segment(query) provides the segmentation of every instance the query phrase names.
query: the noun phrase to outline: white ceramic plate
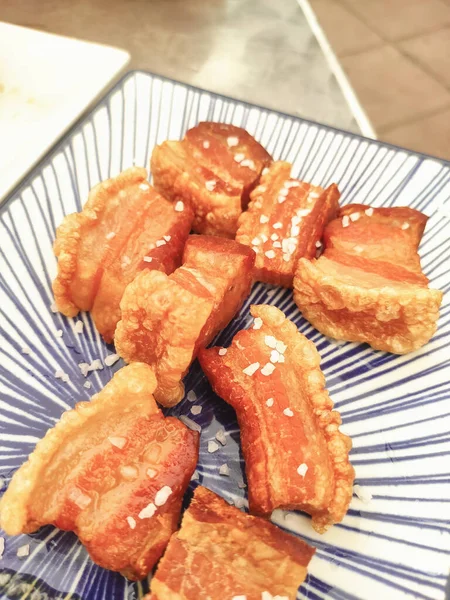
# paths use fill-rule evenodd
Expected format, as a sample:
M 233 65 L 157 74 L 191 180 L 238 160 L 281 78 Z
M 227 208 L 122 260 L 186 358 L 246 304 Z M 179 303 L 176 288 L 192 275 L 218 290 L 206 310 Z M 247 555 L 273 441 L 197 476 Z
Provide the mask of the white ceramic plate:
M 225 98 L 142 72 L 129 73 L 95 109 L 60 142 L 5 203 L 0 212 L 0 305 L 3 340 L 0 370 L 0 471 L 4 489 L 13 473 L 64 410 L 102 388 L 121 363 L 90 374 L 92 389 L 86 391 L 78 363 L 104 357 L 114 349 L 105 345 L 93 327 L 89 315 L 80 315 L 86 327 L 81 335 L 75 333 L 73 320 L 51 312 L 51 282 L 57 266 L 52 251 L 55 229 L 65 214 L 79 210 L 92 185 L 131 165 L 147 165 L 154 145 L 168 138 L 177 139 L 200 120 L 231 122 L 247 129 L 276 157 L 292 162 L 294 175 L 321 186 L 338 182 L 344 203 L 355 201 L 380 206 L 409 205 L 431 216 L 421 246 L 424 271 L 434 287 L 449 290 L 449 232 L 450 164 L 330 128 Z M 348 600 L 358 598 L 377 600 L 421 598 L 444 599 L 450 552 L 450 397 L 449 304 L 445 295 L 437 333 L 426 347 L 404 357 L 378 352 L 365 345 L 331 341 L 320 334 L 301 317 L 289 291 L 258 284 L 238 316 L 218 338 L 226 346 L 237 329 L 248 326 L 250 302 L 269 302 L 280 307 L 317 346 L 320 353 L 328 389 L 343 419 L 343 431 L 353 437 L 352 461 L 356 470 L 356 480 L 373 498 L 366 504 L 355 495 L 345 520 L 321 537 L 312 530 L 309 517 L 300 513 L 274 513 L 273 522 L 299 535 L 317 547 L 307 578 L 299 591 L 299 598 Z M 0 591 L 4 598 L 80 598 L 89 600 L 135 598 L 147 590 L 148 582 L 134 584 L 93 564 L 75 536 L 47 526 L 35 534 L 5 539 L 5 551 L 1 560 Z M 197 363 L 186 378 L 186 391 L 194 390 L 204 410 L 195 418 L 202 427 L 199 464 L 200 482 L 231 501 L 246 494 L 237 484 L 244 474 L 239 454 L 239 432 L 233 410 L 213 394 Z M 207 453 L 207 444 L 221 425 L 226 428 L 228 443 L 215 454 Z M 168 413 L 189 415 L 190 404 L 186 399 Z M 231 477 L 220 477 L 217 467 L 226 462 L 231 470 Z M 70 375 L 68 384 L 53 377 L 58 368 Z M 30 556 L 17 558 L 19 546 L 30 544 Z

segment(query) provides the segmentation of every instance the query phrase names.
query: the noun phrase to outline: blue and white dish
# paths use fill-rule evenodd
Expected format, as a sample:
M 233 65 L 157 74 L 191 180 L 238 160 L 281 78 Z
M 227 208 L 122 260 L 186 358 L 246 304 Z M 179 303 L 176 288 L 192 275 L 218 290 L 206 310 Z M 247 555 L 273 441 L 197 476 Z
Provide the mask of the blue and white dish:
M 338 183 L 343 203 L 358 202 L 381 206 L 409 205 L 431 216 L 420 249 L 424 271 L 433 286 L 448 292 L 450 285 L 450 165 L 445 162 L 300 119 L 226 98 L 143 72 L 130 72 L 47 156 L 0 207 L 0 275 L 1 360 L 0 369 L 0 483 L 4 492 L 12 475 L 63 412 L 101 389 L 123 362 L 106 367 L 103 360 L 115 351 L 98 336 L 88 313 L 72 320 L 52 311 L 51 282 L 57 269 L 52 247 L 56 227 L 67 213 L 79 211 L 93 185 L 134 164 L 147 166 L 154 145 L 168 139 L 180 139 L 188 128 L 203 120 L 227 122 L 246 128 L 276 158 L 293 162 L 293 175 L 320 186 Z M 360 344 L 339 342 L 324 337 L 302 318 L 289 291 L 257 283 L 239 315 L 217 339 L 227 346 L 235 332 L 249 323 L 249 303 L 271 303 L 279 307 L 318 348 L 330 394 L 343 418 L 342 430 L 353 438 L 352 462 L 356 470 L 355 493 L 346 518 L 322 536 L 313 531 L 307 514 L 275 512 L 272 520 L 284 529 L 298 534 L 318 548 L 298 598 L 343 600 L 444 599 L 450 563 L 450 316 L 448 294 L 444 298 L 437 334 L 423 349 L 404 356 L 390 355 Z M 148 588 L 148 582 L 133 583 L 94 564 L 74 535 L 47 526 L 33 534 L 11 538 L 1 534 L 5 546 L 0 563 L 0 598 L 111 600 L 139 598 Z M 233 409 L 215 396 L 196 362 L 185 380 L 186 392 L 194 392 L 204 411 L 193 417 L 188 399 L 166 413 L 187 416 L 202 427 L 197 480 L 232 502 L 245 503 L 244 468 L 239 449 L 239 431 Z M 227 444 L 211 455 L 206 448 L 220 427 L 226 430 Z M 104 367 L 84 377 L 77 364 L 100 358 Z M 231 476 L 219 475 L 219 466 L 227 462 Z M 69 382 L 54 376 L 58 369 L 69 375 Z M 73 327 L 79 318 L 85 325 L 81 334 Z

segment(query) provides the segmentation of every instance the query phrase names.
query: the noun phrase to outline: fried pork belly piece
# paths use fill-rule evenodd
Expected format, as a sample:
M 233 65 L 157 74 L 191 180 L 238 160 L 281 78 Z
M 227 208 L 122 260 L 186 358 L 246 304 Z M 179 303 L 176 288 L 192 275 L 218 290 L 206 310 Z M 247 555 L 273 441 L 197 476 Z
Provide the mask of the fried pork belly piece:
M 53 285 L 57 307 L 65 315 L 74 316 L 81 310 L 92 310 L 95 324 L 108 343 L 112 340 L 116 324 L 120 317 L 119 303 L 126 285 L 131 282 L 140 269 L 157 269 L 169 273 L 179 266 L 184 244 L 189 232 L 194 213 L 187 207 L 170 203 L 157 193 L 148 183 L 146 169 L 132 167 L 117 177 L 98 184 L 91 192 L 82 212 L 68 215 L 58 229 L 54 249 L 58 262 L 58 273 Z
M 323 334 L 342 340 L 366 342 L 376 349 L 399 354 L 403 354 L 417 349 L 426 344 L 436 331 L 442 292 L 428 288 L 428 280 L 422 272 L 417 250 L 428 218 L 416 210 L 404 207 L 392 208 L 376 208 L 353 204 L 341 209 L 339 218 L 329 223 L 324 232 L 325 251 L 319 259 L 311 261 L 300 259 L 294 281 L 294 299 L 304 316 Z
M 177 207 L 166 200 L 151 188 L 154 199 L 147 212 L 141 219 L 114 261 L 104 270 L 92 309 L 92 316 L 97 328 L 107 342 L 111 342 L 114 336 L 115 329 L 120 318 L 120 302 L 126 287 L 133 280 L 137 273 L 143 270 L 157 270 L 169 274 L 180 266 L 185 243 L 188 237 L 193 218 L 192 208 L 182 205 Z
M 159 272 L 149 271 L 140 273 L 126 289 L 121 302 L 122 318 L 117 327 L 115 338 L 116 350 L 127 362 L 140 361 L 149 364 L 154 368 L 158 383 L 155 398 L 163 405 L 172 406 L 178 403 L 184 395 L 184 387 L 181 381 L 201 347 L 206 346 L 218 332 L 226 326 L 240 308 L 250 291 L 255 255 L 251 249 L 234 241 L 212 236 L 193 236 L 189 237 L 184 253 L 182 266 L 169 276 Z
M 242 211 L 248 204 L 250 192 L 256 184 L 264 167 L 271 163 L 272 158 L 259 143 L 243 129 L 232 125 L 209 122 L 204 122 L 187 131 L 183 141 L 167 141 L 155 147 L 151 159 L 151 167 L 155 188 L 166 197 L 174 201 L 182 201 L 192 205 L 195 212 L 193 230 L 201 233 L 234 238 L 237 227 L 237 220 Z
M 0 503 L 0 526 L 10 535 L 36 531 L 41 525 L 52 524 L 64 530 L 74 531 L 86 547 L 92 559 L 102 567 L 120 572 L 131 579 L 143 579 L 162 555 L 171 535 L 177 528 L 183 496 L 198 460 L 198 434 L 188 429 L 176 418 L 164 418 L 152 395 L 157 383 L 151 368 L 144 364 L 136 363 L 118 371 L 101 392 L 92 397 L 91 402 L 79 402 L 73 410 L 64 413 L 59 421 L 38 444 L 26 463 L 15 473 Z
M 315 550 L 303 541 L 283 531 L 263 519 L 248 515 L 229 505 L 221 498 L 206 488 L 199 486 L 195 491 L 191 504 L 183 516 L 181 529 L 172 536 L 165 554 L 151 582 L 151 592 L 147 600 L 165 600 L 169 598 L 180 600 L 216 600 L 233 599 L 259 600 L 266 598 L 295 599 L 299 587 L 307 575 L 307 567 Z
M 341 521 L 345 515 L 352 496 L 354 470 L 347 457 L 351 447 L 351 440 L 339 431 L 341 420 L 339 413 L 332 410 L 333 404 L 325 388 L 325 380 L 320 367 L 320 357 L 313 344 L 303 336 L 281 311 L 272 306 L 260 305 L 251 307 L 251 313 L 255 318 L 253 328 L 238 332 L 227 350 L 216 347 L 199 351 L 200 363 L 215 392 L 236 410 L 241 433 L 241 443 L 246 466 L 250 512 L 267 517 L 277 508 L 305 511 L 312 516 L 313 526 L 320 534 L 333 524 Z
M 252 247 L 256 254 L 254 276 L 256 280 L 285 287 L 292 287 L 296 264 L 300 257 L 311 258 L 315 257 L 326 224 L 336 217 L 340 192 L 334 183 L 325 190 L 290 177 L 291 165 L 286 162 L 279 161 L 273 163 L 262 177 L 261 182 L 251 193 L 251 201 L 247 211 L 240 215 L 236 240 Z

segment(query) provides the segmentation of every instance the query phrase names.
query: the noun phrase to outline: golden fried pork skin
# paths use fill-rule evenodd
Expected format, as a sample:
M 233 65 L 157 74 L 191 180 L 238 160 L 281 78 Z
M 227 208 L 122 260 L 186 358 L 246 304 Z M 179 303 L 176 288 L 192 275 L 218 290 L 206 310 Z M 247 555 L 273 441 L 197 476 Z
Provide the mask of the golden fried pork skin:
M 337 186 L 333 184 L 325 190 L 290 177 L 291 165 L 286 162 L 279 161 L 273 163 L 261 178 L 261 183 L 251 193 L 251 201 L 247 211 L 242 213 L 239 219 L 236 240 L 252 247 L 256 254 L 254 276 L 256 280 L 285 287 L 292 287 L 296 264 L 300 257 L 311 258 L 315 257 L 326 224 L 336 216 L 340 194 Z
M 120 572 L 131 579 L 141 579 L 147 575 L 162 554 L 171 535 L 177 528 L 183 496 L 198 460 L 198 434 L 188 429 L 176 418 L 164 418 L 152 395 L 157 383 L 151 368 L 143 364 L 135 363 L 118 371 L 102 391 L 87 402 L 79 402 L 74 409 L 63 414 L 61 419 L 38 444 L 26 463 L 15 473 L 7 490 L 0 503 L 0 526 L 10 535 L 35 531 L 42 525 L 51 524 L 76 533 L 95 562 L 104 568 Z
M 227 124 L 208 122 L 203 122 L 188 131 L 183 141 L 167 141 L 155 147 L 151 160 L 151 169 L 156 189 L 166 197 L 174 201 L 182 201 L 193 206 L 195 214 L 193 228 L 195 232 L 233 238 L 236 232 L 238 217 L 248 204 L 250 192 L 256 184 L 264 167 L 270 164 L 272 158 L 259 143 L 243 129 Z
M 126 289 L 121 304 L 122 318 L 117 327 L 115 339 L 116 350 L 127 362 L 140 361 L 152 365 L 159 385 L 154 395 L 160 404 L 172 407 L 182 399 L 185 390 L 181 381 L 200 348 L 206 346 L 218 332 L 226 326 L 240 308 L 249 293 L 252 281 L 251 276 L 255 255 L 251 249 L 234 241 L 212 236 L 193 236 L 189 237 L 185 248 L 182 266 L 169 276 L 159 272 L 141 272 Z
M 250 512 L 268 517 L 275 508 L 305 511 L 311 515 L 314 528 L 320 533 L 343 519 L 352 496 L 354 472 L 348 458 L 351 440 L 339 431 L 340 415 L 332 410 L 333 404 L 326 390 L 317 350 L 278 309 L 272 306 L 260 305 L 251 307 L 251 313 L 255 318 L 253 328 L 238 332 L 227 350 L 216 347 L 200 351 L 199 356 L 200 363 L 215 392 L 236 409 L 241 435 L 241 442 L 247 473 Z
M 146 600 L 215 600 L 234 599 L 259 600 L 266 597 L 294 599 L 307 574 L 307 567 L 315 550 L 303 541 L 283 531 L 263 519 L 250 516 L 229 505 L 221 498 L 206 488 L 199 486 L 195 491 L 191 504 L 183 516 L 181 529 L 172 536 L 165 554 L 151 582 L 151 592 Z
M 132 167 L 115 178 L 98 184 L 91 192 L 82 212 L 68 215 L 58 229 L 54 247 L 55 254 L 58 259 L 58 273 L 53 285 L 57 307 L 66 316 L 75 316 L 79 310 L 92 310 L 95 325 L 108 343 L 112 341 L 116 324 L 120 317 L 119 304 L 126 285 L 131 282 L 138 271 L 144 269 L 156 269 L 170 273 L 180 264 L 183 247 L 189 232 L 193 217 L 193 211 L 182 203 L 175 205 L 162 198 L 148 183 L 146 169 Z
M 366 342 L 376 349 L 401 354 L 416 350 L 429 341 L 435 332 L 443 292 L 428 288 L 428 280 L 422 272 L 417 251 L 428 217 L 413 209 L 404 207 L 392 208 L 376 208 L 355 204 L 342 208 L 338 218 L 329 223 L 324 232 L 325 251 L 318 260 L 309 261 L 303 258 L 299 261 L 294 282 L 294 299 L 305 317 L 321 332 L 331 337 L 351 341 Z

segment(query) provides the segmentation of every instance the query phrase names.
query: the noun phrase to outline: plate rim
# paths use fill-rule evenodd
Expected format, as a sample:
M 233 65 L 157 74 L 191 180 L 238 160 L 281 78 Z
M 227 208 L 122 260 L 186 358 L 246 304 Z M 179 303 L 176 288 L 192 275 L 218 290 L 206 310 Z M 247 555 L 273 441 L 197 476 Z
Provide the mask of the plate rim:
M 282 117 L 294 119 L 310 126 L 317 126 L 336 133 L 344 134 L 360 141 L 367 141 L 374 144 L 378 147 L 382 147 L 404 152 L 411 156 L 424 160 L 434 160 L 450 170 L 450 161 L 433 155 L 408 149 L 391 143 L 368 137 L 360 133 L 356 133 L 337 127 L 265 106 L 238 99 L 234 97 L 219 93 L 145 69 L 132 69 L 127 71 L 112 85 L 106 88 L 100 96 L 84 110 L 66 131 L 51 145 L 34 165 L 0 201 L 0 215 L 4 209 L 42 168 L 48 160 L 75 132 L 81 125 L 119 89 L 130 79 L 139 74 L 149 75 L 171 83 L 181 85 L 196 92 L 211 94 L 214 97 L 233 102 L 237 102 L 247 108 L 256 108 L 260 110 L 267 111 Z

